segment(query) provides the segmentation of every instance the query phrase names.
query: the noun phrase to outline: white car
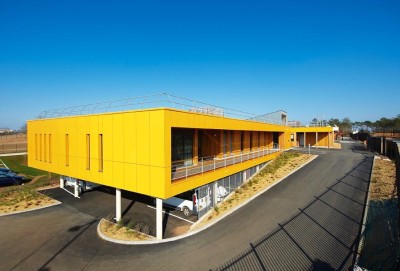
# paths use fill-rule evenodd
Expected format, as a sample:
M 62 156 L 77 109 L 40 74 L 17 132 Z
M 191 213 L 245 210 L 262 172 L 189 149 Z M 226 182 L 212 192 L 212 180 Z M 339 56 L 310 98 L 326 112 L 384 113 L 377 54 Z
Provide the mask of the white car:
M 228 192 L 225 187 L 221 186 L 220 185 L 217 189 L 217 202 L 219 202 L 228 195 Z
M 190 214 L 194 213 L 194 207 L 195 205 L 193 200 L 189 200 L 181 198 L 176 197 L 173 197 L 163 200 L 163 204 L 174 209 L 176 209 L 182 211 L 185 216 L 189 216 Z
M 81 193 L 84 192 L 92 190 L 100 186 L 99 184 L 77 179 L 70 177 L 64 177 L 64 185 L 67 186 L 74 187 L 76 182 L 78 182 L 78 188 L 79 194 L 83 194 Z
M 196 191 L 189 191 L 182 194 L 163 200 L 163 205 L 166 205 L 167 207 L 181 211 L 185 216 L 189 216 L 191 214 L 195 214 L 205 208 L 210 205 L 211 201 L 209 192 L 204 198 L 198 198 Z M 217 202 L 221 202 L 224 197 L 228 195 L 228 191 L 222 186 L 217 187 Z

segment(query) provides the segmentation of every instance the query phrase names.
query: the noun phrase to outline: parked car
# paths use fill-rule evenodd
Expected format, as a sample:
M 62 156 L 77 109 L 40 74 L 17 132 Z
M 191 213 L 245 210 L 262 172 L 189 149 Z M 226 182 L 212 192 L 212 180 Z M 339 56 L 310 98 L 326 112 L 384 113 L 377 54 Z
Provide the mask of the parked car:
M 222 201 L 225 197 L 226 196 L 228 195 L 228 192 L 225 187 L 221 186 L 220 185 L 217 189 L 217 202 L 218 202 Z
M 200 199 L 195 190 L 191 190 L 186 192 L 167 199 L 163 200 L 163 205 L 169 208 L 175 209 L 181 211 L 186 216 L 193 214 L 197 214 L 197 212 L 208 206 L 211 202 L 211 195 L 209 190 L 206 194 L 208 194 Z M 224 197 L 228 195 L 228 191 L 222 186 L 217 187 L 217 202 L 220 202 Z
M 193 191 L 187 191 L 187 192 L 180 194 L 175 197 L 173 197 L 163 200 L 163 205 L 164 205 L 169 208 L 175 209 L 181 211 L 184 215 L 185 216 L 189 216 L 192 214 L 196 214 L 197 210 L 196 211 L 197 196 L 195 192 Z
M 3 173 L 7 173 L 11 171 L 10 169 L 6 168 L 0 168 L 0 173 L 5 172 Z
M 1 171 L 0 172 L 0 186 L 13 185 L 21 185 L 23 182 L 23 177 L 16 174 L 10 171 L 9 172 Z
M 84 192 L 92 190 L 100 186 L 102 186 L 101 185 L 87 181 L 80 180 L 73 178 L 69 177 L 65 177 L 64 180 L 64 184 L 65 186 L 74 187 L 76 180 L 78 183 L 78 188 L 79 194 L 83 194 L 81 193 Z

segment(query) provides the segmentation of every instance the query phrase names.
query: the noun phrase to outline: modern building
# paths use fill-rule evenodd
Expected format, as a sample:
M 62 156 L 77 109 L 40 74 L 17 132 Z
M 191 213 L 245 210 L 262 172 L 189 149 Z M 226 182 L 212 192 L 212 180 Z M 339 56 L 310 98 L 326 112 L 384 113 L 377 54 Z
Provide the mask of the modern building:
M 93 108 L 100 108 L 99 104 L 87 111 L 88 106 L 61 111 L 46 112 L 42 118 L 28 121 L 28 162 L 31 167 L 57 173 L 62 176 L 60 183 L 61 187 L 65 178 L 77 180 L 76 185 L 80 181 L 88 181 L 116 188 L 116 219 L 121 219 L 121 190 L 131 191 L 156 198 L 157 220 L 157 237 L 162 239 L 162 201 L 178 194 L 188 191 L 196 191 L 197 208 L 196 212 L 201 215 L 219 201 L 223 195 L 217 195 L 218 187 L 222 186 L 230 193 L 256 172 L 266 163 L 283 151 L 295 146 L 307 146 L 330 147 L 333 142 L 333 127 L 300 127 L 292 128 L 286 125 L 286 113 L 282 111 L 274 112 L 272 116 L 250 117 L 241 112 L 201 105 L 194 105 L 188 100 L 172 96 L 175 102 L 161 107 L 152 107 L 153 103 L 149 103 L 150 108 L 143 109 L 143 102 L 139 108 L 125 109 L 127 104 L 134 105 L 125 101 L 123 110 L 113 112 L 97 113 Z M 183 109 L 176 109 L 176 104 L 188 106 Z M 113 108 L 111 102 L 104 111 Z

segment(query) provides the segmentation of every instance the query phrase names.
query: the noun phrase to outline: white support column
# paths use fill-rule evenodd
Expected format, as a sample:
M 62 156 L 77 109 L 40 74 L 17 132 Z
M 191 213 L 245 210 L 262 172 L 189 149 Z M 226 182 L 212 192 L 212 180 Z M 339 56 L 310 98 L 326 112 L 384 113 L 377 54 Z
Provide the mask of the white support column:
M 156 198 L 156 238 L 159 240 L 163 239 L 163 228 L 162 230 L 163 224 L 162 207 L 162 199 Z
M 60 175 L 60 188 L 64 188 L 64 176 Z
M 218 191 L 217 193 L 218 190 L 217 181 L 215 181 L 213 187 L 213 205 L 214 207 L 217 206 L 217 195 Z
M 316 148 L 318 148 L 318 132 L 316 132 Z
M 121 219 L 121 191 L 120 189 L 116 189 L 116 219 L 115 217 L 116 222 L 120 221 Z
M 77 198 L 79 198 L 79 184 L 77 179 L 75 179 L 74 186 L 74 196 Z

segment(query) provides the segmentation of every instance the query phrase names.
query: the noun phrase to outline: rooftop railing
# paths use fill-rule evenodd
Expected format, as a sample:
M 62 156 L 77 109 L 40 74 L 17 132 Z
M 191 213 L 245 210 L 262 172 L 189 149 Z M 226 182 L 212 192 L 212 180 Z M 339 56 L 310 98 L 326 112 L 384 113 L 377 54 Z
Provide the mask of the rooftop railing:
M 284 125 L 280 117 L 276 112 L 259 116 L 251 113 L 205 103 L 165 93 L 161 93 L 151 95 L 143 96 L 90 104 L 69 107 L 47 110 L 40 113 L 38 117 L 40 119 L 74 116 L 124 111 L 133 110 L 139 110 L 155 108 L 172 108 L 201 114 L 221 116 L 254 121 Z

